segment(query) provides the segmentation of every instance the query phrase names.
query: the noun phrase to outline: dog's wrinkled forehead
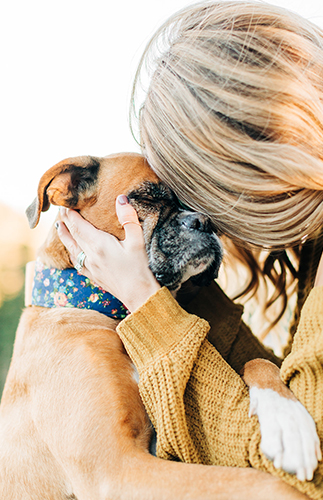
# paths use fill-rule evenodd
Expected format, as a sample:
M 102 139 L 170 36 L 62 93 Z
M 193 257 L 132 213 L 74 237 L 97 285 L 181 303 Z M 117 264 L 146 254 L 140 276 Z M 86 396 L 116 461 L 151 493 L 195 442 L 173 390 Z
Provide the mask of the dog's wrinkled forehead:
M 177 199 L 174 193 L 165 185 L 161 182 L 156 183 L 150 182 L 144 182 L 139 187 L 128 193 L 128 198 L 130 203 L 135 209 L 143 228 L 146 245 L 150 239 L 152 234 L 161 221 L 168 217 L 169 214 L 178 211 Z
M 171 207 L 175 208 L 176 198 L 173 192 L 165 185 L 161 182 L 157 183 L 148 182 L 144 182 L 136 189 L 127 194 L 131 204 L 137 208 L 139 218 L 143 219 L 155 212 L 158 213 L 164 208 Z

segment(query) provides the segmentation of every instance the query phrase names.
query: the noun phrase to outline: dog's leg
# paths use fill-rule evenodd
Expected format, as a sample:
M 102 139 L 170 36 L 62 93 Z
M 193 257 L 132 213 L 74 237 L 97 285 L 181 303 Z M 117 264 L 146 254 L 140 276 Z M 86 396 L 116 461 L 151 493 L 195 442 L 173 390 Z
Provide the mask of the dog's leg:
M 40 437 L 31 418 L 28 405 L 23 404 L 18 407 L 7 406 L 5 411 L 0 411 L 0 500 L 75 500 L 71 483 L 62 467 L 57 463 L 48 447 Z
M 138 453 L 137 457 L 131 456 L 127 463 L 122 482 L 114 481 L 111 498 L 108 494 L 103 499 L 113 498 L 113 500 L 176 500 L 180 499 L 191 500 L 261 500 L 304 500 L 309 498 L 278 478 L 264 472 L 250 468 L 239 468 L 178 463 L 162 460 L 151 456 Z
M 321 457 L 320 444 L 314 421 L 303 405 L 298 401 L 294 395 L 281 380 L 279 368 L 268 360 L 260 359 L 255 359 L 246 363 L 243 372 L 243 379 L 249 388 L 250 396 L 250 416 L 257 415 L 259 420 L 261 432 L 261 448 L 264 454 L 273 461 L 276 468 L 281 468 L 290 473 L 296 473 L 299 480 L 311 480 Z

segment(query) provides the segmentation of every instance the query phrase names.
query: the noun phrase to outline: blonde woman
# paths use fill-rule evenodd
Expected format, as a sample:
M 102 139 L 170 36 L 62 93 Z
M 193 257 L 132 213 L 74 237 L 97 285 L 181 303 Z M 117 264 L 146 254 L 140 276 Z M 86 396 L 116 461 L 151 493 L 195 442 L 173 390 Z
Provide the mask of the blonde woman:
M 298 297 L 293 332 L 298 327 L 289 356 L 283 362 L 280 375 L 313 416 L 322 445 L 323 430 L 323 264 L 318 265 L 322 247 L 321 229 L 323 217 L 323 32 L 313 24 L 285 10 L 261 3 L 228 1 L 224 2 L 206 2 L 187 8 L 175 15 L 160 28 L 148 46 L 138 70 L 134 93 L 143 67 L 151 67 L 150 85 L 138 114 L 143 152 L 159 177 L 173 189 L 182 203 L 211 217 L 231 252 L 249 269 L 251 278 L 246 291 L 255 291 L 261 280 L 271 280 L 275 288 L 273 300 L 280 296 L 285 310 L 288 301 L 287 280 L 298 280 Z M 158 455 L 164 458 L 218 466 L 252 467 L 272 474 L 313 499 L 323 499 L 323 468 L 320 462 L 313 478 L 306 472 L 298 478 L 277 468 L 261 452 L 259 427 L 256 418 L 248 418 L 249 396 L 238 372 L 247 360 L 262 356 L 277 362 L 241 321 L 241 307 L 232 303 L 215 284 L 199 293 L 184 311 L 165 289 L 161 289 L 148 269 L 140 227 L 127 224 L 127 236 L 124 242 L 117 242 L 108 235 L 99 233 L 72 211 L 63 211 L 58 233 L 70 252 L 73 263 L 81 248 L 86 252 L 85 273 L 124 302 L 133 313 L 117 327 L 122 341 L 139 370 L 141 395 L 158 434 Z M 137 220 L 134 211 L 125 201 L 118 208 L 120 220 Z M 226 487 L 227 498 L 239 497 L 239 482 L 233 482 L 235 468 Z M 265 263 L 259 262 L 257 248 L 270 250 Z M 98 251 L 94 251 L 88 243 L 95 240 Z M 199 317 L 208 319 L 210 327 Z

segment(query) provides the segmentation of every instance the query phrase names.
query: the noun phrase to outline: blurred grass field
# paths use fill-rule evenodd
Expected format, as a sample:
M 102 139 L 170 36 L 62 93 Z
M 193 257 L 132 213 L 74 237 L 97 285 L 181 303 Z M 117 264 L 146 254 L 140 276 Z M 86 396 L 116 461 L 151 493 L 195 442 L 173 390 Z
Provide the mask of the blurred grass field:
M 1 395 L 5 381 L 11 358 L 15 334 L 19 320 L 24 304 L 24 294 L 22 289 L 14 299 L 4 301 L 0 309 L 0 393 Z
M 48 223 L 41 223 L 37 229 L 30 231 L 27 220 L 24 214 L 13 210 L 7 206 L 0 203 L 0 394 L 1 396 L 11 358 L 16 329 L 24 306 L 24 274 L 26 262 L 35 258 L 35 250 L 44 239 L 45 233 L 47 231 Z
M 24 284 L 24 273 L 25 263 L 31 258 L 33 253 L 32 248 L 28 225 L 23 215 L 2 204 L 0 206 L 0 394 L 1 394 L 10 362 L 15 333 L 24 304 L 23 292 Z

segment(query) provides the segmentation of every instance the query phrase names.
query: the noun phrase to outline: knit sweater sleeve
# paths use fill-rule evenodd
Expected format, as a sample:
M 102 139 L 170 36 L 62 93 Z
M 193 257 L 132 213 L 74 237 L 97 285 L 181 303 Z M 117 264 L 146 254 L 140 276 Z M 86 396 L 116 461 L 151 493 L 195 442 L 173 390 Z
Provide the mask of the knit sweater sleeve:
M 304 404 L 315 420 L 321 433 L 320 438 L 323 441 L 323 362 L 323 285 L 312 289 L 305 303 L 301 312 L 300 320 L 297 331 L 295 335 L 291 352 L 286 358 L 283 363 L 281 371 L 281 375 L 284 382 L 289 385 L 300 401 Z
M 119 324 L 118 331 L 127 351 L 137 368 L 140 376 L 139 389 L 147 411 L 151 420 L 157 431 L 157 453 L 161 458 L 181 460 L 185 462 L 249 467 L 249 444 L 254 440 L 258 424 L 257 419 L 248 417 L 249 398 L 247 389 L 241 378 L 227 363 L 206 338 L 210 327 L 206 321 L 183 310 L 173 298 L 167 289 L 163 288 L 154 295 L 139 309 Z

